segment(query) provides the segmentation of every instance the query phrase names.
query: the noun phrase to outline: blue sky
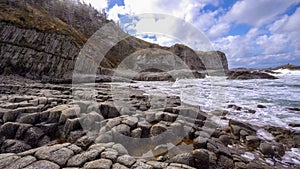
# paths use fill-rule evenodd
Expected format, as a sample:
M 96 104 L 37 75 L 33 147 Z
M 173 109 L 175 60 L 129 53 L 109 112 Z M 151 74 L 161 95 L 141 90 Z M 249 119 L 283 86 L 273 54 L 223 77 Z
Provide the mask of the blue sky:
M 184 42 L 177 38 L 179 34 L 186 34 L 186 30 L 182 30 L 180 25 L 175 25 L 172 21 L 162 17 L 158 17 L 153 21 L 146 20 L 138 17 L 145 13 L 156 13 L 169 15 L 185 21 L 196 28 L 206 36 L 209 40 L 214 49 L 225 52 L 228 58 L 230 67 L 246 67 L 259 68 L 272 67 L 288 63 L 300 65 L 300 0 L 198 0 L 83 0 L 99 9 L 105 8 L 108 14 L 109 19 L 119 22 L 126 31 L 145 40 L 167 46 Z M 135 32 L 141 32 L 147 27 L 151 27 L 152 22 L 161 25 L 160 29 L 164 29 L 169 31 L 165 37 L 163 33 L 157 34 L 152 34 L 136 35 Z M 128 19 L 133 17 L 134 15 L 135 19 Z M 128 22 L 132 23 L 128 26 Z M 194 45 L 190 47 L 196 48 Z M 126 18 L 124 23 L 124 16 Z

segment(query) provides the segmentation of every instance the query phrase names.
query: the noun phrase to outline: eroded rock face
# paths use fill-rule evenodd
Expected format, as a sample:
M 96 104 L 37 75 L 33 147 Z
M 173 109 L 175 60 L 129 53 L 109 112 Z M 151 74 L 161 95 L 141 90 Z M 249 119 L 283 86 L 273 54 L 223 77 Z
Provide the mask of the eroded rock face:
M 47 81 L 71 83 L 72 75 L 77 57 L 83 46 L 83 42 L 79 42 L 71 36 L 55 32 L 39 31 L 39 30 L 24 28 L 12 23 L 0 22 L 0 74 L 17 74 L 31 78 L 38 79 L 42 78 Z M 160 80 L 169 80 L 173 77 L 175 80 L 177 76 L 183 76 L 179 73 L 185 69 L 191 70 L 196 78 L 203 78 L 205 75 L 196 71 L 215 70 L 228 70 L 228 64 L 225 54 L 221 52 L 196 52 L 190 48 L 184 45 L 178 44 L 171 47 L 164 47 L 154 44 L 149 43 L 134 37 L 129 37 L 116 44 L 107 54 L 99 66 L 98 74 L 111 76 L 116 68 L 123 64 L 128 65 L 122 69 L 134 69 L 137 73 L 142 72 L 156 72 L 159 70 L 166 73 L 152 74 L 143 74 L 135 78 L 131 77 L 135 75 L 131 73 L 123 74 L 119 74 L 120 77 L 130 77 L 137 80 L 145 80 L 149 81 Z M 100 81 L 112 80 L 108 77 L 103 79 L 97 79 Z M 132 59 L 125 58 L 133 53 Z M 175 70 L 180 72 L 173 72 L 167 73 L 167 72 Z M 134 53 L 143 49 L 141 53 Z
M 66 77 L 71 75 L 76 58 L 80 50 L 80 45 L 72 38 L 65 35 L 60 34 L 43 32 L 32 29 L 21 28 L 16 26 L 12 24 L 8 24 L 4 22 L 0 22 L 0 67 L 1 73 L 15 73 L 26 76 L 35 78 L 40 77 L 43 75 L 57 78 Z

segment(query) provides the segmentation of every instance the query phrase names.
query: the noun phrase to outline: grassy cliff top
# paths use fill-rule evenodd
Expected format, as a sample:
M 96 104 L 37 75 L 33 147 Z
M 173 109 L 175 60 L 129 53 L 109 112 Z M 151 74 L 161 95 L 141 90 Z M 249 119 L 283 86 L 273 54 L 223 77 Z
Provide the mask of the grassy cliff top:
M 79 44 L 83 44 L 87 41 L 87 36 L 72 27 L 65 22 L 58 18 L 49 14 L 48 12 L 43 9 L 36 6 L 28 3 L 24 4 L 24 6 L 16 6 L 10 5 L 6 3 L 0 2 L 0 22 L 4 22 L 16 25 L 23 28 L 30 29 L 35 29 L 39 31 L 43 31 L 51 33 L 56 33 L 65 35 L 73 37 Z

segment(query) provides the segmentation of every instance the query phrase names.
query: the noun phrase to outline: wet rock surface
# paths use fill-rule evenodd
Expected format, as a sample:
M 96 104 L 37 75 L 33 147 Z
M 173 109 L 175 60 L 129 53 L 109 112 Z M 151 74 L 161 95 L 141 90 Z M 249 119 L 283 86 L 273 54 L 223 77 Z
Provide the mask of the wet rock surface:
M 148 97 L 144 92 L 135 87 L 115 87 L 113 92 L 110 84 L 96 84 L 95 88 L 97 95 L 91 102 L 78 87 L 72 90 L 72 86 L 65 84 L 47 84 L 24 79 L 1 77 L 0 102 L 0 169 L 19 169 L 24 168 L 28 169 L 43 168 L 47 169 L 74 168 L 86 169 L 127 168 L 167 168 L 172 169 L 183 168 L 188 169 L 199 168 L 299 168 L 299 163 L 287 163 L 281 159 L 285 158 L 286 152 L 299 147 L 300 135 L 299 131 L 270 126 L 263 127 L 264 131 L 268 132 L 274 139 L 265 139 L 257 133 L 261 128 L 240 121 L 226 120 L 227 124 L 222 126 L 209 121 L 209 113 L 202 111 L 198 108 L 181 103 L 179 98 L 168 96 L 166 104 L 151 103 L 153 98 Z M 222 118 L 227 113 L 219 113 Z M 71 96 L 72 92 L 78 93 Z M 230 108 L 236 109 L 235 105 Z

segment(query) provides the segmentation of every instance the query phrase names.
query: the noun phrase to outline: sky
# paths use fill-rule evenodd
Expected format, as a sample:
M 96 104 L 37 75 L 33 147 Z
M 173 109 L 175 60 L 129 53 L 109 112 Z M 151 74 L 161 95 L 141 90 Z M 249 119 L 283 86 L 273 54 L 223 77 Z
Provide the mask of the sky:
M 164 46 L 170 46 L 176 43 L 183 43 L 196 50 L 219 50 L 225 53 L 228 59 L 230 68 L 244 67 L 251 68 L 268 68 L 290 63 L 291 64 L 300 65 L 300 0 L 198 0 L 83 0 L 92 5 L 97 9 L 105 9 L 108 15 L 108 19 L 115 20 L 126 32 L 150 42 L 157 43 Z M 199 40 L 192 44 L 197 38 L 209 43 L 212 48 L 205 48 L 198 43 Z M 148 14 L 153 14 L 150 20 Z M 203 36 L 197 35 L 202 34 Z

